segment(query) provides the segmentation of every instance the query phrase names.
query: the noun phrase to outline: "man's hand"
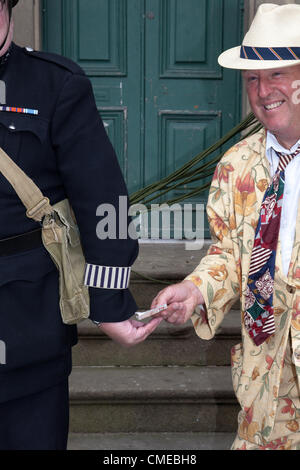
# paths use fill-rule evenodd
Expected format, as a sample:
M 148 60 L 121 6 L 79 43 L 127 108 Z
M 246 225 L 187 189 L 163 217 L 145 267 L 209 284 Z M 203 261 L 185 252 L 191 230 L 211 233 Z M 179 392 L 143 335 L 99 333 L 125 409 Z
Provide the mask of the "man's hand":
M 204 299 L 199 289 L 190 281 L 182 281 L 181 283 L 175 284 L 168 287 L 159 292 L 159 293 L 154 299 L 150 308 L 154 308 L 159 305 L 167 304 L 167 308 L 155 316 L 157 317 L 162 317 L 168 322 L 175 324 L 182 324 L 189 320 L 193 313 L 197 305 L 204 304 Z
M 101 323 L 99 327 L 102 331 L 118 343 L 124 346 L 133 346 L 145 340 L 156 328 L 162 320 L 162 318 L 155 318 L 147 323 L 145 323 L 131 319 L 122 322 L 114 323 Z

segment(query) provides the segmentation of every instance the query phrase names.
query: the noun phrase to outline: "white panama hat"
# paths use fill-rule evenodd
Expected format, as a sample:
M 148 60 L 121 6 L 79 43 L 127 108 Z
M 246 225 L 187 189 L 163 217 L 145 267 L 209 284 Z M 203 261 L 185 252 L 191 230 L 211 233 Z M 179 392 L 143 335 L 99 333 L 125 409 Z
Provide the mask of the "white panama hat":
M 226 68 L 245 70 L 269 69 L 285 67 L 300 64 L 300 5 L 293 4 L 279 5 L 267 3 L 260 5 L 254 19 L 247 34 L 245 35 L 242 46 L 232 48 L 224 52 L 219 56 L 218 61 L 220 65 Z

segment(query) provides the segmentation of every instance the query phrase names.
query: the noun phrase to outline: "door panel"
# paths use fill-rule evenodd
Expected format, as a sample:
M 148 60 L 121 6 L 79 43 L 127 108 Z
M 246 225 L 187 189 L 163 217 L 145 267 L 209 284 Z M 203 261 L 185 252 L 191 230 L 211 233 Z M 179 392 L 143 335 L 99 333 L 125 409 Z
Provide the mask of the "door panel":
M 65 50 L 66 55 L 74 60 L 86 71 L 87 75 L 94 76 L 126 76 L 127 72 L 126 67 L 127 62 L 126 23 L 127 8 L 126 7 L 126 1 L 114 0 L 76 0 L 78 1 L 65 2 L 65 14 L 69 20 L 65 23 L 68 31 L 68 37 L 66 37 Z
M 170 78 L 188 77 L 203 78 L 221 78 L 220 68 L 216 68 L 215 60 L 217 52 L 221 50 L 222 44 L 222 30 L 223 2 L 219 0 L 190 0 L 187 2 L 180 0 L 167 0 L 159 2 L 160 13 L 161 43 L 161 77 Z M 209 18 L 214 18 L 213 25 Z M 154 6 L 153 4 L 148 7 Z

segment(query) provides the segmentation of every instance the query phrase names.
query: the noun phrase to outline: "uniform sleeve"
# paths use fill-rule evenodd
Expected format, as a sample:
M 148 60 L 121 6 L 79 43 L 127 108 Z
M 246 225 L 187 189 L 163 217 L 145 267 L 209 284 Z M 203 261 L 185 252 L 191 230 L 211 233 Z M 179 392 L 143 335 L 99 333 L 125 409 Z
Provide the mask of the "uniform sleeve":
M 201 261 L 195 270 L 185 279 L 191 281 L 200 289 L 205 301 L 205 309 L 197 307 L 196 311 L 191 318 L 197 335 L 203 339 L 210 339 L 215 335 L 216 331 L 235 301 L 238 299 L 240 290 L 240 263 L 236 256 L 236 250 L 234 246 L 235 232 L 235 221 L 232 200 L 232 193 L 229 182 L 230 180 L 229 174 L 234 170 L 229 161 L 225 159 L 217 167 L 213 179 L 208 200 L 207 209 L 207 213 L 210 226 L 211 236 L 213 242 L 209 249 L 207 254 Z
M 91 85 L 85 74 L 69 74 L 60 92 L 52 122 L 52 140 L 57 156 L 57 166 L 62 178 L 62 183 L 77 220 L 86 261 L 86 270 L 85 283 L 89 286 L 90 300 L 90 319 L 99 322 L 119 322 L 128 319 L 136 310 L 136 304 L 128 288 L 131 266 L 138 255 L 138 243 L 127 236 L 127 228 L 130 221 L 128 217 L 128 196 L 126 186 L 115 153 L 109 140 L 96 106 Z

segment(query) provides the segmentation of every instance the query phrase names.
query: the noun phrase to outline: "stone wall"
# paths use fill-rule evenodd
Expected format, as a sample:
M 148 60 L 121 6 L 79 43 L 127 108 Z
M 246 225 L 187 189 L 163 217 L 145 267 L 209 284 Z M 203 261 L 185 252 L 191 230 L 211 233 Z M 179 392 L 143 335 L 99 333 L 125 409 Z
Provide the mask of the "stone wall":
M 41 36 L 40 13 L 40 0 L 19 0 L 18 5 L 14 8 L 13 12 L 14 22 L 14 41 L 21 46 L 29 46 L 37 50 L 41 48 Z

